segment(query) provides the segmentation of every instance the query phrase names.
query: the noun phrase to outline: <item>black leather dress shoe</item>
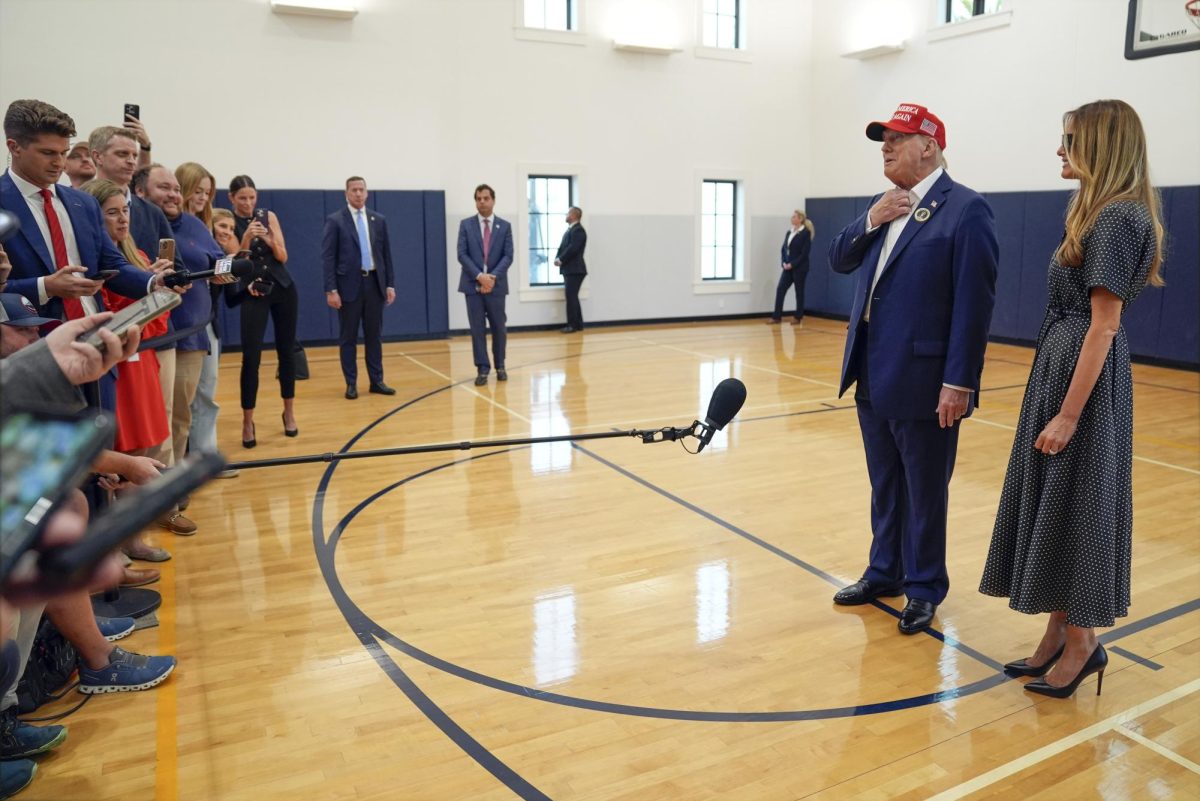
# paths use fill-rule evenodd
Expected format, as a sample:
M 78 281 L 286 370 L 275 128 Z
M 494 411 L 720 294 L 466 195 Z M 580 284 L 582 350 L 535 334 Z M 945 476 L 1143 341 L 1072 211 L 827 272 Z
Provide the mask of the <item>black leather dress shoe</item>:
M 910 635 L 915 634 L 930 628 L 938 605 L 925 600 L 913 598 L 909 600 L 901 614 L 898 626 L 901 633 Z
M 565 326 L 561 328 L 560 327 L 559 332 L 565 334 L 573 333 L 576 329 L 570 326 Z
M 487 374 L 478 374 L 474 380 L 474 386 L 484 386 L 487 384 L 488 380 Z
M 376 384 L 371 384 L 369 388 L 370 393 L 385 395 L 390 396 L 396 394 L 396 390 L 381 382 Z
M 345 394 L 345 398 L 352 400 L 358 398 L 358 394 L 356 386 L 349 383 L 346 388 Z
M 503 368 L 497 368 L 497 381 L 508 381 L 507 371 Z
M 862 579 L 836 593 L 833 599 L 837 605 L 860 605 L 868 603 L 878 597 L 896 597 L 903 594 L 902 588 L 898 585 L 889 584 L 885 585 L 870 582 L 866 579 Z

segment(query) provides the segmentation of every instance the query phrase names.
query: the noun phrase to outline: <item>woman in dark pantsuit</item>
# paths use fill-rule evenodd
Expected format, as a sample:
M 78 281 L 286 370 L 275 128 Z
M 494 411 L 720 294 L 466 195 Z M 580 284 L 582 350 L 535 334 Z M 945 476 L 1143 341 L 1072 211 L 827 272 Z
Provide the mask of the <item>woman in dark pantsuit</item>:
M 796 308 L 793 318 L 793 324 L 801 324 L 804 316 L 804 305 L 805 287 L 809 266 L 809 256 L 815 228 L 802 210 L 795 210 L 791 218 L 791 226 L 786 234 L 781 250 L 781 272 L 777 286 L 774 310 L 768 323 L 778 323 L 782 320 L 783 306 L 789 288 L 795 286 Z
M 227 296 L 231 305 L 240 301 L 242 360 L 240 378 L 243 419 L 242 441 L 245 448 L 256 446 L 254 414 L 257 399 L 259 366 L 268 316 L 274 324 L 274 346 L 278 356 L 280 389 L 284 408 L 282 418 L 285 435 L 291 437 L 299 434 L 294 411 L 295 375 L 294 353 L 298 312 L 298 296 L 296 286 L 286 267 L 287 251 L 282 230 L 275 213 L 256 209 L 257 195 L 255 184 L 249 176 L 239 175 L 232 180 L 229 191 L 235 219 L 235 231 L 242 249 L 250 250 L 256 261 L 265 267 L 265 273 L 240 280 L 237 292 Z
M 1115 618 L 1128 614 L 1132 541 L 1132 438 L 1133 396 L 1129 344 L 1120 320 L 1123 312 L 1147 284 L 1159 285 L 1164 233 L 1157 194 L 1150 183 L 1145 135 L 1136 111 L 1119 99 L 1088 103 L 1064 116 L 1061 177 L 1080 181 L 1069 203 L 1063 239 L 1049 265 L 1047 308 L 1027 384 L 980 590 L 985 594 L 1009 598 L 1010 608 L 1028 614 L 1050 613 L 1047 628 L 1034 654 L 1004 666 L 1010 675 L 1039 677 L 1024 689 L 1057 698 L 1070 697 L 1085 677 L 1098 672 L 1097 695 L 1108 660 L 1093 628 L 1114 626 Z

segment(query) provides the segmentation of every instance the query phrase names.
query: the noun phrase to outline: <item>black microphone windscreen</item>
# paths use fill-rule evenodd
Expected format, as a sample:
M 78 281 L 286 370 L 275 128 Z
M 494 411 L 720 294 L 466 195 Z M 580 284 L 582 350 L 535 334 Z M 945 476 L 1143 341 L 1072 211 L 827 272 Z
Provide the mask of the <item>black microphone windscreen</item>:
M 239 278 L 245 277 L 254 273 L 254 263 L 251 259 L 241 258 L 235 258 L 231 264 L 230 273 Z
M 745 385 L 739 380 L 735 378 L 726 378 L 719 383 L 712 394 L 708 408 L 706 423 L 720 430 L 733 419 L 746 401 L 747 391 Z

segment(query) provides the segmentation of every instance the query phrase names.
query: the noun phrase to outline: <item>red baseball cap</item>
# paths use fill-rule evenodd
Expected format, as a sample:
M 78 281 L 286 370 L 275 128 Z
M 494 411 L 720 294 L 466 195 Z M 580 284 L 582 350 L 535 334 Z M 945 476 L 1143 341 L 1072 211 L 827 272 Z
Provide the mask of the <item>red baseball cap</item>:
M 946 149 L 946 139 L 944 123 L 924 106 L 911 103 L 901 103 L 888 122 L 870 122 L 866 129 L 866 137 L 875 141 L 882 141 L 884 129 L 911 134 L 921 134 L 933 138 L 942 149 Z

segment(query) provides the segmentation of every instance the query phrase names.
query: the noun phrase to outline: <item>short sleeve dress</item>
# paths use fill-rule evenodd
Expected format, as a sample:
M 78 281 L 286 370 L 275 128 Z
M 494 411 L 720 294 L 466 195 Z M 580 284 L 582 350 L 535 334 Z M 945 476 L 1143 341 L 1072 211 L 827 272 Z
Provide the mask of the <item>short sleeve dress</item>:
M 1053 257 L 1049 266 L 1048 303 L 1022 405 L 980 589 L 983 594 L 1009 598 L 1011 609 L 1030 614 L 1065 610 L 1069 626 L 1106 628 L 1128 613 L 1132 541 L 1132 381 L 1128 341 L 1123 327 L 1119 328 L 1093 390 L 1079 418 L 1075 434 L 1061 453 L 1050 457 L 1033 448 L 1038 435 L 1058 413 L 1067 392 L 1091 319 L 1090 289 L 1101 286 L 1123 299 L 1122 313 L 1145 287 L 1157 244 L 1151 215 L 1143 203 L 1116 200 L 1105 207 L 1083 240 L 1084 259 L 1082 267 L 1064 267 Z

